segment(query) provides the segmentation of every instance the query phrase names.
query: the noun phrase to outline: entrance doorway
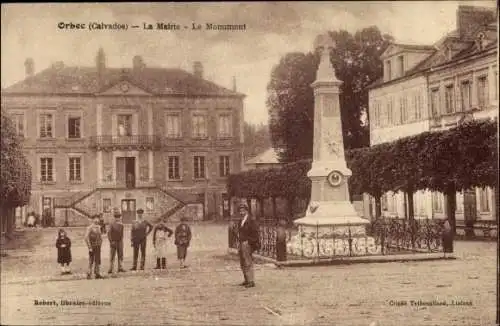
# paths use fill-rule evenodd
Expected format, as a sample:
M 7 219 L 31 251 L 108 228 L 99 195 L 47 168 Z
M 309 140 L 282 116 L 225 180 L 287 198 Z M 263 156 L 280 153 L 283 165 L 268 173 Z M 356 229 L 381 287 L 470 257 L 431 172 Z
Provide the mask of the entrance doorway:
M 134 199 L 124 199 L 121 201 L 122 221 L 124 223 L 131 223 L 135 220 L 136 208 L 136 200 Z
M 135 181 L 136 177 L 135 172 L 135 157 L 116 157 L 116 181 L 118 185 L 123 186 L 127 188 L 135 188 Z

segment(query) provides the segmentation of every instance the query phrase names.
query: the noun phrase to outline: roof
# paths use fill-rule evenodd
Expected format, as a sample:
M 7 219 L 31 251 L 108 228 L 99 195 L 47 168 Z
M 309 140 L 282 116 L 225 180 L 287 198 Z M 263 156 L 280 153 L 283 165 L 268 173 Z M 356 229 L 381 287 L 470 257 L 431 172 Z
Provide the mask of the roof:
M 247 163 L 244 164 L 278 164 L 280 163 L 278 157 L 278 156 L 274 148 L 270 148 L 253 158 L 245 162 Z
M 401 47 L 405 49 L 412 50 L 433 50 L 436 48 L 432 45 L 427 45 L 411 44 L 393 43 L 392 43 L 393 45 Z
M 414 67 L 411 69 L 405 72 L 404 76 L 385 82 L 382 75 L 367 88 L 372 89 L 386 84 L 390 84 L 394 82 L 426 71 L 432 68 L 460 60 L 472 55 L 486 52 L 497 47 L 498 41 L 496 32 L 490 32 L 484 29 L 487 26 L 481 26 L 473 31 L 477 34 L 482 30 L 486 33 L 487 37 L 490 41 L 483 50 L 479 50 L 477 47 L 473 39 L 467 38 L 459 38 L 456 30 L 449 33 L 439 40 L 435 45 L 430 47 L 435 50 L 428 56 Z M 451 48 L 452 52 L 451 58 L 444 53 L 447 47 Z M 406 46 L 399 44 L 394 44 L 400 46 Z M 489 25 L 487 29 L 492 28 Z M 494 26 L 498 26 L 496 22 Z
M 155 95 L 183 95 L 243 97 L 243 94 L 227 89 L 216 84 L 198 77 L 181 69 L 145 67 L 136 69 L 130 68 L 105 68 L 102 74 L 102 83 L 98 79 L 98 72 L 96 67 L 74 67 L 60 65 L 54 65 L 3 90 L 2 93 L 11 94 L 27 93 L 32 94 L 97 94 L 124 80 L 128 81 L 132 84 Z

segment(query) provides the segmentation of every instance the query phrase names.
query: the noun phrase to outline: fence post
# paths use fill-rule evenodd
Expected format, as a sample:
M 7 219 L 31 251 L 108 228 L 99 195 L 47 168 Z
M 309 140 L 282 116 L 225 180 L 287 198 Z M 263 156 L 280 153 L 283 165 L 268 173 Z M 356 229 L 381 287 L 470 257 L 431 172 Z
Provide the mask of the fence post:
M 286 230 L 285 225 L 286 227 L 286 223 L 284 220 L 280 220 L 277 230 L 276 243 L 276 255 L 277 261 L 286 261 L 287 259 L 286 254 L 287 256 L 286 247 L 286 241 L 287 237 Z

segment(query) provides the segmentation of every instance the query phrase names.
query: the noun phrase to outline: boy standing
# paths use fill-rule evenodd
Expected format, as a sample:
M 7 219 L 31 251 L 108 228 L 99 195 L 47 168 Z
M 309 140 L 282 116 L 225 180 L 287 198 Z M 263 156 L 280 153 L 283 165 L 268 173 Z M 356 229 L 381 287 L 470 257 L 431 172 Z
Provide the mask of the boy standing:
M 99 268 L 101 263 L 101 246 L 102 244 L 101 229 L 99 224 L 100 220 L 99 216 L 94 216 L 92 224 L 87 227 L 85 235 L 85 241 L 87 245 L 89 252 L 89 269 L 87 275 L 87 279 L 91 279 L 92 271 L 92 267 L 94 267 L 95 278 L 98 279 L 102 278 L 99 272 Z
M 187 223 L 187 219 L 184 215 L 181 219 L 181 223 L 176 227 L 175 232 L 175 244 L 177 247 L 177 256 L 180 263 L 180 268 L 186 268 L 185 264 L 185 260 L 187 253 L 187 249 L 189 246 L 191 239 L 191 232 L 190 228 Z
M 133 267 L 130 269 L 134 271 L 137 270 L 137 264 L 139 249 L 141 253 L 141 262 L 140 269 L 144 271 L 146 250 L 147 237 L 153 229 L 153 225 L 148 221 L 143 219 L 143 209 L 137 209 L 137 219 L 132 226 L 131 233 L 131 239 L 133 250 Z

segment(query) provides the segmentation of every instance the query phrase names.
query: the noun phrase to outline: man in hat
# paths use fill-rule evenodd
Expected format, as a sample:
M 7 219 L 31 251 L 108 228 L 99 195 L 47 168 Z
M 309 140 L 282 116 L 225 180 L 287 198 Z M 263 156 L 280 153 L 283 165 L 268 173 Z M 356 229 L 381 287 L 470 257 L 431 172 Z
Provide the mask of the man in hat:
M 118 264 L 118 272 L 126 272 L 122 267 L 123 257 L 123 239 L 124 227 L 121 221 L 121 215 L 119 211 L 115 209 L 114 217 L 114 221 L 110 224 L 109 228 L 108 237 L 110 244 L 110 266 L 108 272 L 109 275 L 113 272 L 115 256 L 116 255 L 118 259 L 117 266 Z
M 238 208 L 241 219 L 238 224 L 239 248 L 240 265 L 244 276 L 244 282 L 240 284 L 248 288 L 255 286 L 254 280 L 253 259 L 252 255 L 253 251 L 258 250 L 260 246 L 259 233 L 259 229 L 256 220 L 250 216 L 248 207 L 245 203 L 241 203 Z
M 144 209 L 137 209 L 137 218 L 132 226 L 131 233 L 131 239 L 133 250 L 133 266 L 130 270 L 137 270 L 137 264 L 139 249 L 141 253 L 141 262 L 140 269 L 144 270 L 145 263 L 146 247 L 147 237 L 153 229 L 153 225 L 148 221 L 143 219 Z

